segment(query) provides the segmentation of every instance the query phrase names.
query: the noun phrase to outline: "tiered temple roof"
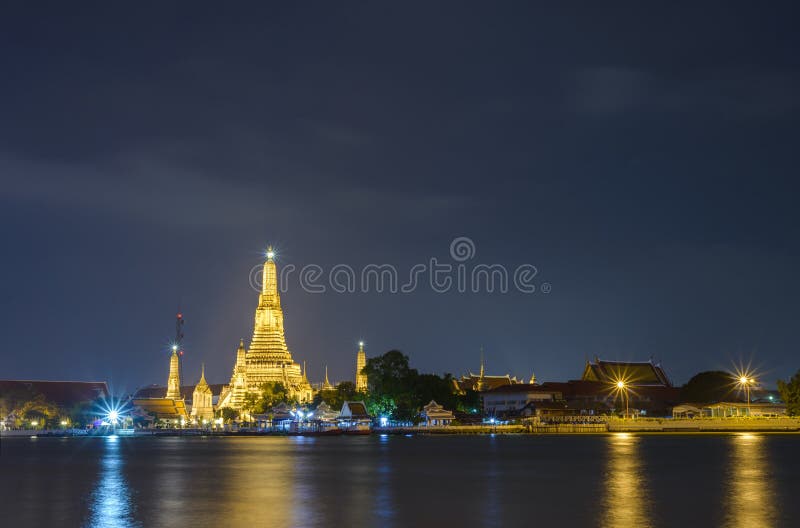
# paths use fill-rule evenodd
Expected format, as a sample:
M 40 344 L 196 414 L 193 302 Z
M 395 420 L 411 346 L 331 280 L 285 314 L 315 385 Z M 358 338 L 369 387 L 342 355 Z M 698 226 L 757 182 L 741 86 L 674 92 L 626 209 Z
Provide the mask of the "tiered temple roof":
M 167 387 L 156 385 L 151 385 L 139 389 L 134 393 L 133 398 L 137 399 L 156 398 L 163 397 Z M 189 402 L 192 400 L 194 390 L 196 386 L 186 385 L 180 387 L 180 392 L 181 398 Z M 213 395 L 218 396 L 221 392 L 225 384 L 207 384 Z
M 51 381 L 33 380 L 0 380 L 0 396 L 12 396 L 16 394 L 22 394 L 33 396 L 40 394 L 48 401 L 60 405 L 70 405 L 92 401 L 96 399 L 109 397 L 109 390 L 106 382 Z
M 596 357 L 594 362 L 587 361 L 581 380 L 586 381 L 596 381 L 606 383 L 615 383 L 621 379 L 632 386 L 649 386 L 672 387 L 672 384 L 661 365 L 650 360 L 642 362 L 602 360 Z
M 442 420 L 449 422 L 453 420 L 454 416 L 452 412 L 445 409 L 442 405 L 438 404 L 435 400 L 431 400 L 428 404 L 424 406 L 421 415 L 421 417 L 427 421 Z
M 151 416 L 159 420 L 178 419 L 187 419 L 187 411 L 184 399 L 160 398 L 134 398 L 130 401 L 134 409 L 134 414 L 141 416 Z
M 522 382 L 516 378 L 508 374 L 501 376 L 485 374 L 485 366 L 483 357 L 483 353 L 481 350 L 481 361 L 479 374 L 470 373 L 457 379 L 453 379 L 454 387 L 457 393 L 463 394 L 468 390 L 482 392 L 492 390 L 502 386 L 514 385 Z

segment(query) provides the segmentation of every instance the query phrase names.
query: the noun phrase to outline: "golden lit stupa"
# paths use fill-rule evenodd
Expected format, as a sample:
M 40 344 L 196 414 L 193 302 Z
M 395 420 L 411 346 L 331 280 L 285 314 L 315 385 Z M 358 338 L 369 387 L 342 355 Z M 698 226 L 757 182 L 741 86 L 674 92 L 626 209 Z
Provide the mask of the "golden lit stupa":
M 170 367 L 165 398 L 170 399 L 181 399 L 182 397 L 180 387 L 181 389 L 180 360 L 178 354 L 178 347 L 176 345 L 172 347 L 172 354 L 170 360 Z
M 312 401 L 312 389 L 299 364 L 294 361 L 285 341 L 283 316 L 278 289 L 277 273 L 272 247 L 267 250 L 267 259 L 263 267 L 263 275 L 262 290 L 259 296 L 259 303 L 255 313 L 254 330 L 249 349 L 245 349 L 243 340 L 240 344 L 230 384 L 224 388 L 220 396 L 218 408 L 229 407 L 241 410 L 247 392 L 259 393 L 263 384 L 269 382 L 282 382 L 287 388 L 291 396 L 302 402 Z
M 355 384 L 357 392 L 366 393 L 368 389 L 368 382 L 367 375 L 361 372 L 366 365 L 366 355 L 364 349 L 364 341 L 359 341 L 359 349 L 357 353 L 356 366 L 356 371 Z

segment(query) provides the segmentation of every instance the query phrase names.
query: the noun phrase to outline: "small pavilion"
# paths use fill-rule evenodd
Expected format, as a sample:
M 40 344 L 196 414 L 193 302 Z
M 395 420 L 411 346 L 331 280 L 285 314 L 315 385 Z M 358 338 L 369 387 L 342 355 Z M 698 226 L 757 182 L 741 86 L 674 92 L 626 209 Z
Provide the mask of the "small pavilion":
M 446 409 L 433 400 L 431 400 L 428 404 L 424 406 L 421 415 L 425 422 L 425 426 L 445 426 L 450 424 L 454 420 L 454 416 L 452 412 Z

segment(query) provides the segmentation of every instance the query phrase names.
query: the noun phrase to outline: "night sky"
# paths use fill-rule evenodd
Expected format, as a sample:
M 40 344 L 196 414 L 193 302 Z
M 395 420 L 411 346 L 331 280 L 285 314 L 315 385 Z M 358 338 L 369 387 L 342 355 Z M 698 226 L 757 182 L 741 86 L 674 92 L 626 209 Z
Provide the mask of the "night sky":
M 320 381 L 327 363 L 332 380 L 353 379 L 356 341 L 365 339 L 369 356 L 400 348 L 421 371 L 462 373 L 477 370 L 483 345 L 489 372 L 552 380 L 577 379 L 587 358 L 660 360 L 678 384 L 700 371 L 751 361 L 769 385 L 799 369 L 800 217 L 797 206 L 800 99 L 800 39 L 797 9 L 789 2 L 751 3 L 536 3 L 283 2 L 231 6 L 215 3 L 60 4 L 45 7 L 5 6 L 0 17 L 0 233 L 3 243 L 0 291 L 0 379 L 110 380 L 117 392 L 167 380 L 168 349 L 178 305 L 186 317 L 185 381 L 195 383 L 204 360 L 209 382 L 228 382 L 239 338 L 250 339 L 257 296 L 247 278 L 269 244 L 276 245 L 279 266 L 393 264 L 405 275 L 415 263 L 450 262 L 450 242 L 461 235 L 473 239 L 477 252 L 470 264 L 535 265 L 551 293 L 435 293 L 427 286 L 410 293 L 307 294 L 294 281 L 282 296 L 288 344 L 296 360 L 307 360 L 311 381 Z

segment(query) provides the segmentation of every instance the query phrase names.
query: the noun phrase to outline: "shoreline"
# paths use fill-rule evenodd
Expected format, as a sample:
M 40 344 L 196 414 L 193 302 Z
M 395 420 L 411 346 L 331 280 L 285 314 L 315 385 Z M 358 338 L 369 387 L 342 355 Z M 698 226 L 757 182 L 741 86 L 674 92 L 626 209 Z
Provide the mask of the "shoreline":
M 622 421 L 592 424 L 546 424 L 478 426 L 408 427 L 375 427 L 368 433 L 346 433 L 330 435 L 307 432 L 257 431 L 212 431 L 197 429 L 121 430 L 109 434 L 89 434 L 83 431 L 39 430 L 28 430 L 0 431 L 0 438 L 73 438 L 117 436 L 121 438 L 186 437 L 285 437 L 300 436 L 309 437 L 334 436 L 338 437 L 378 435 L 409 436 L 489 436 L 498 435 L 531 436 L 555 435 L 560 436 L 586 436 L 611 435 L 623 433 L 642 435 L 721 435 L 742 433 L 763 434 L 800 434 L 800 420 L 773 424 L 733 423 L 725 424 L 715 421 L 708 423 L 676 423 L 666 420 L 659 423 L 648 422 L 630 423 Z

